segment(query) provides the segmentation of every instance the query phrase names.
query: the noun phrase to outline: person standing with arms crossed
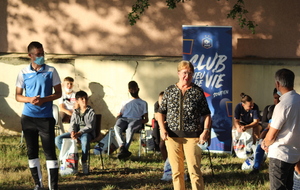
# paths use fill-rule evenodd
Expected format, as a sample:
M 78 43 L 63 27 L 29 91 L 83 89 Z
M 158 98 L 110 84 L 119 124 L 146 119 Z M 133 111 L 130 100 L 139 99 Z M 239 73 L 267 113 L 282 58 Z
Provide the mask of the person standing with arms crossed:
M 268 153 L 269 161 L 269 168 L 270 190 L 276 190 L 283 189 L 292 190 L 293 186 L 293 181 L 294 167 L 300 158 L 300 145 L 299 141 L 300 131 L 300 96 L 294 89 L 294 83 L 295 75 L 291 70 L 285 69 L 279 69 L 275 75 L 275 83 L 278 93 L 280 96 L 280 102 L 275 107 L 272 117 L 269 130 L 265 138 L 262 142 L 261 147 Z
M 17 78 L 16 85 L 16 101 L 25 103 L 21 119 L 22 130 L 25 138 L 27 149 L 27 153 L 29 161 L 29 167 L 35 183 L 35 190 L 42 189 L 43 186 L 40 162 L 39 157 L 39 136 L 41 137 L 42 145 L 46 159 L 46 163 L 48 176 L 48 185 L 50 190 L 58 190 L 58 163 L 56 155 L 54 139 L 55 135 L 54 129 L 55 125 L 55 120 L 52 111 L 53 100 L 60 98 L 62 94 L 60 78 L 55 68 L 44 63 L 44 50 L 41 43 L 34 41 L 28 45 L 28 55 L 31 61 L 31 64 L 21 70 Z M 23 95 L 23 90 L 26 93 Z

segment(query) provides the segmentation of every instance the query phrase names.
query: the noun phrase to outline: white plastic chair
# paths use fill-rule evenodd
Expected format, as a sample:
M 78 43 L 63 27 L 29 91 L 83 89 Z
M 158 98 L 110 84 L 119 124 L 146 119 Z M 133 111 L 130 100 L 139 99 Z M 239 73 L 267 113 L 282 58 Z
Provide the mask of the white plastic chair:
M 154 143 L 152 135 L 153 131 L 150 125 L 150 128 L 147 126 L 144 127 L 146 128 L 142 131 L 141 130 L 140 139 L 140 144 L 143 148 L 146 154 L 147 154 L 148 151 L 153 151 L 155 150 Z M 147 130 L 146 127 L 148 128 Z
M 57 137 L 58 133 L 59 131 L 60 133 L 58 134 L 62 134 L 65 133 L 64 128 L 62 124 L 62 123 L 59 113 L 59 109 L 57 105 L 53 104 L 53 116 L 56 122 L 55 123 L 55 133 Z

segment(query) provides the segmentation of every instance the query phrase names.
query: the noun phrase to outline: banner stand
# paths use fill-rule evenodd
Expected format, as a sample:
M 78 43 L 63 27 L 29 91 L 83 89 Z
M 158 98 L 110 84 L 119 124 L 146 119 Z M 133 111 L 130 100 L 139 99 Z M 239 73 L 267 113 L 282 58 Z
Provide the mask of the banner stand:
M 232 141 L 231 133 L 232 129 L 232 52 L 232 26 L 202 26 L 182 25 L 183 33 L 183 60 L 189 60 L 194 66 L 195 72 L 192 81 L 203 89 L 208 102 L 212 118 L 211 143 L 208 149 L 212 152 L 221 153 L 231 153 Z

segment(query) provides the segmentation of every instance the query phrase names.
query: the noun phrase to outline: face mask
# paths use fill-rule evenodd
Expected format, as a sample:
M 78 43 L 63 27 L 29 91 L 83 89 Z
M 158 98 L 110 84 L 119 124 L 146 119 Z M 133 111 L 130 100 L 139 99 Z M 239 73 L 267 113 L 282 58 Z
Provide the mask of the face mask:
M 206 142 L 202 144 L 198 143 L 196 144 L 203 150 L 207 150 L 208 144 L 207 140 Z
M 132 97 L 137 98 L 138 98 L 138 91 L 131 93 L 130 91 L 130 93 Z
M 65 87 L 64 89 L 66 93 L 69 93 L 73 91 L 73 90 Z
M 280 96 L 282 96 L 282 93 L 278 90 L 277 89 L 277 94 Z
M 40 57 L 36 57 L 35 61 L 33 62 L 36 63 L 38 65 L 43 65 L 44 63 L 44 57 L 42 56 Z

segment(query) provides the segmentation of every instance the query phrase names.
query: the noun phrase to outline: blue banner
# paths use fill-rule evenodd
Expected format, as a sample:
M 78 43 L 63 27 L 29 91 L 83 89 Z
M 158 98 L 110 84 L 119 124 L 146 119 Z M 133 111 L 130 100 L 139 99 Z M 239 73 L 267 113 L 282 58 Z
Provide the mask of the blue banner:
M 232 141 L 231 137 L 232 123 L 232 47 L 232 27 L 221 27 L 193 26 L 183 25 L 183 60 L 188 60 L 194 65 L 195 71 L 193 78 L 193 82 L 199 86 L 204 90 L 211 112 L 212 120 L 211 143 L 209 149 L 214 152 L 226 152 L 231 153 L 231 145 Z

